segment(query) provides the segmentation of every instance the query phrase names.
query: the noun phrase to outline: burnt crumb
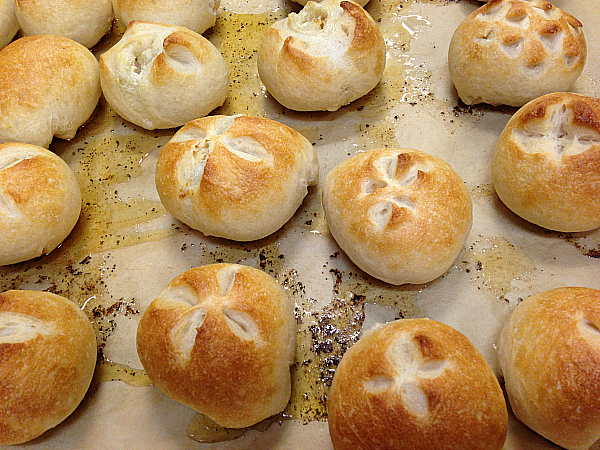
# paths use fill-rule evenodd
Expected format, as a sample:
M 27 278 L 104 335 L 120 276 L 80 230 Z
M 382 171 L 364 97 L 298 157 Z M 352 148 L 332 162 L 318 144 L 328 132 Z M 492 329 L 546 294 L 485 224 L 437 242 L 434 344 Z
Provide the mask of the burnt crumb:
M 341 252 L 338 251 L 334 252 L 331 256 L 330 254 L 330 259 L 333 259 L 331 260 L 338 258 L 340 253 Z

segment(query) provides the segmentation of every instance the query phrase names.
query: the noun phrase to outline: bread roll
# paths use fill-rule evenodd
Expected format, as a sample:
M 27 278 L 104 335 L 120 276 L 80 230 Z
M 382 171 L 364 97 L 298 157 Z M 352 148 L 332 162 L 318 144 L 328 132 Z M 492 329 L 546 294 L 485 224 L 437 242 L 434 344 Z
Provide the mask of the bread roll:
M 369 0 L 360 0 L 355 2 L 361 5 L 359 6 L 365 7 Z M 300 4 L 304 6 L 308 3 L 309 0 L 293 0 Z M 311 0 L 317 2 L 323 1 L 324 0 Z
M 288 17 L 273 24 L 266 33 L 259 49 L 257 66 L 260 78 L 271 95 L 281 104 L 289 109 L 301 111 L 336 110 L 368 93 L 378 84 L 385 66 L 386 52 L 385 43 L 377 24 L 363 8 L 350 0 L 325 0 L 319 3 L 310 2 L 298 13 L 290 13 Z
M 60 35 L 71 39 L 88 48 L 93 47 L 109 31 L 114 15 L 111 0 L 14 0 L 16 15 L 21 28 L 25 35 Z
M 15 11 L 14 0 L 0 0 L 0 49 L 6 46 L 14 37 L 19 29 L 19 25 L 16 16 Z
M 519 107 L 532 100 L 547 93 L 570 90 L 581 73 L 586 61 L 587 49 L 581 23 L 572 16 L 544 0 L 492 0 L 469 15 L 455 31 L 450 42 L 448 58 L 450 74 L 459 96 L 465 104 L 488 103 L 494 105 L 502 104 Z
M 117 18 L 126 28 L 133 20 L 143 21 L 181 26 L 189 29 L 200 34 L 215 25 L 218 8 L 220 4 L 220 0 L 171 0 L 168 2 L 156 0 L 112 0 L 113 7 Z
M 600 227 L 600 100 L 571 93 L 553 93 L 534 100 L 522 107 L 508 122 L 497 143 L 493 158 L 492 175 L 494 186 L 500 198 L 514 213 L 535 224 L 548 229 L 566 232 L 586 231 Z
M 213 44 L 202 36 L 183 27 L 134 21 L 130 23 L 121 40 L 100 57 L 101 78 L 102 90 L 107 101 L 121 117 L 146 129 L 163 129 L 181 126 L 189 121 L 206 115 L 225 101 L 229 84 L 229 72 L 226 62 Z
M 498 345 L 498 354 L 509 401 L 516 416 L 530 428 L 561 447 L 571 450 L 587 450 L 600 436 L 600 291 L 587 288 L 567 287 L 550 290 L 530 296 L 516 307 L 502 330 Z
M 508 414 L 502 390 L 491 369 L 481 354 L 467 338 L 449 326 L 427 319 L 406 319 L 388 323 L 366 334 L 346 352 L 335 373 L 327 401 L 329 431 L 335 450 L 385 450 L 464 449 L 501 450 L 507 434 Z
M 77 305 L 63 297 L 46 292 L 13 290 L 0 293 L 0 393 L 0 445 L 19 444 L 33 439 L 59 424 L 75 410 L 84 397 L 92 379 L 96 361 L 97 348 L 94 330 L 89 320 Z
M 423 152 L 407 149 L 381 148 L 359 153 L 336 166 L 326 177 L 323 184 L 323 206 L 329 229 L 340 247 L 359 268 L 376 278 L 392 284 L 425 283 L 442 275 L 452 264 L 463 248 L 472 224 L 472 207 L 469 193 L 459 175 L 443 160 Z
M 0 145 L 0 265 L 11 264 L 31 259 L 51 252 L 68 236 L 78 220 L 81 207 L 81 193 L 75 174 L 61 158 L 46 149 L 28 144 L 9 143 Z
M 293 129 L 270 119 L 239 115 L 235 116 L 211 116 L 195 120 L 182 127 L 165 146 L 160 153 L 156 170 L 156 186 L 162 202 L 168 211 L 181 221 L 207 235 L 242 241 L 256 240 L 269 235 L 283 226 L 293 215 L 307 194 L 307 186 L 317 183 L 319 171 L 317 157 L 311 144 L 305 137 Z
M 236 264 L 212 264 L 190 270 L 176 277 L 145 311 L 138 327 L 137 348 L 141 362 L 153 384 L 174 400 L 187 405 L 225 427 L 234 428 L 247 427 L 283 410 L 291 396 L 290 365 L 294 362 L 296 330 L 293 301 L 275 280 L 260 270 Z
M 13 42 L 0 51 L 0 132 L 0 143 L 13 142 L 23 142 L 47 148 L 54 136 L 64 139 L 70 139 L 74 137 L 78 129 L 92 114 L 98 102 L 101 93 L 98 62 L 94 56 L 87 48 L 65 37 L 47 35 L 24 37 Z

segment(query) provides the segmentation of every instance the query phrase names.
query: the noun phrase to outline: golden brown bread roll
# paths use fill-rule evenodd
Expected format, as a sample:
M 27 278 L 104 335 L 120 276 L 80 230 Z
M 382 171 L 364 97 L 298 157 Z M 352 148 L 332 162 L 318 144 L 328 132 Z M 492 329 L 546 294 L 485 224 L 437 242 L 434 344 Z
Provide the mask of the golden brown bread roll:
M 374 277 L 392 284 L 423 283 L 433 280 L 444 273 L 452 264 L 462 249 L 470 231 L 472 223 L 472 207 L 469 193 L 460 177 L 453 168 L 441 159 L 423 152 L 407 149 L 381 148 L 360 153 L 339 164 L 327 174 L 323 184 L 323 206 L 329 230 L 341 248 L 358 267 Z
M 204 414 L 224 427 L 237 428 L 247 427 L 281 411 L 287 404 L 291 393 L 290 366 L 294 362 L 296 329 L 294 314 L 294 303 L 281 286 L 271 277 L 258 269 L 234 264 L 213 264 L 189 270 L 176 277 L 145 311 L 138 327 L 137 348 L 142 364 L 153 384 L 170 397 Z
M 258 71 L 261 79 L 270 94 L 280 103 L 289 109 L 301 111 L 336 110 L 368 93 L 378 84 L 385 66 L 386 54 L 385 42 L 377 25 L 368 13 L 358 4 L 348 0 L 325 0 L 319 3 L 310 2 L 298 13 L 290 13 L 288 17 L 277 22 L 270 27 L 263 38 L 258 55 Z
M 494 105 L 504 104 L 518 107 L 535 98 L 551 92 L 570 90 L 582 71 L 586 61 L 587 47 L 581 23 L 574 17 L 544 0 L 492 0 L 469 15 L 454 32 L 449 47 L 448 61 L 451 78 L 463 102 L 470 105 L 484 102 Z
M 112 0 L 116 18 L 126 27 L 134 20 L 175 25 L 181 26 L 189 29 L 197 33 L 201 34 L 215 24 L 217 12 L 220 4 L 220 0 L 171 0 L 167 2 L 159 0 Z
M 46 292 L 13 290 L 0 293 L 0 412 L 0 445 L 18 444 L 31 440 L 59 424 L 75 410 L 85 395 L 92 379 L 96 361 L 97 348 L 94 330 L 88 318 L 77 305 L 63 297 Z
M 366 334 L 346 352 L 336 371 L 327 401 L 329 430 L 335 450 L 385 450 L 464 449 L 501 450 L 507 434 L 508 414 L 502 390 L 491 369 L 481 354 L 465 336 L 447 325 L 427 319 L 405 319 L 379 326 Z
M 358 3 L 360 6 L 365 7 L 369 0 L 357 0 L 356 3 Z M 308 3 L 309 0 L 293 0 L 300 4 L 304 6 Z M 324 0 L 314 0 L 312 1 L 319 2 Z
M 92 1 L 82 0 L 14 0 L 15 10 L 18 22 L 25 35 L 60 35 L 71 39 L 89 48 L 93 47 L 109 30 L 114 16 L 111 0 L 96 0 Z
M 19 29 L 19 25 L 16 16 L 15 11 L 14 0 L 0 0 L 0 49 L 6 46 L 14 37 Z
M 64 139 L 70 139 L 74 137 L 79 127 L 90 117 L 98 102 L 101 92 L 98 61 L 88 49 L 74 41 L 64 37 L 47 35 L 23 37 L 13 42 L 0 51 L 0 132 L 0 143 L 13 142 L 22 142 L 47 147 L 54 136 Z
M 181 221 L 207 235 L 242 241 L 256 240 L 265 237 L 279 229 L 289 220 L 300 205 L 307 193 L 307 186 L 317 183 L 319 170 L 316 153 L 308 140 L 295 130 L 270 119 L 238 115 L 234 116 L 210 116 L 190 122 L 179 130 L 161 151 L 156 168 L 156 186 L 162 202 L 168 211 Z
M 564 448 L 571 450 L 586 450 L 600 438 L 600 290 L 577 287 L 565 287 L 542 292 L 529 297 L 515 308 L 502 330 L 498 345 L 498 355 L 510 404 L 517 418 L 541 435 Z
M 497 143 L 493 158 L 492 175 L 494 186 L 500 198 L 509 209 L 526 220 L 548 229 L 567 232 L 586 231 L 600 227 L 600 100 L 572 93 L 552 93 L 534 100 L 522 107 L 508 122 Z
M 183 27 L 135 21 L 130 23 L 121 40 L 100 57 L 101 80 L 102 90 L 107 101 L 121 117 L 146 129 L 162 129 L 180 126 L 191 120 L 204 116 L 223 103 L 227 95 L 229 83 L 229 72 L 226 62 L 213 44 L 202 36 Z
M 46 149 L 28 144 L 9 143 L 0 145 L 0 265 L 11 264 L 31 259 L 51 252 L 69 235 L 79 218 L 81 206 L 81 194 L 76 176 L 67 164 L 58 156 Z

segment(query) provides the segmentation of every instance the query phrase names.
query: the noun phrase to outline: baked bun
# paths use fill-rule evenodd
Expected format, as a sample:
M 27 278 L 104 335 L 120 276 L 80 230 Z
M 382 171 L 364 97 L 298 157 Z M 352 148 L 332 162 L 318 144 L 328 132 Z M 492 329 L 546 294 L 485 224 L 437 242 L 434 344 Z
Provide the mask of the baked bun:
M 161 200 L 166 209 L 179 220 L 209 236 L 216 236 L 239 241 L 250 241 L 265 237 L 281 228 L 293 215 L 307 194 L 307 186 L 317 183 L 319 170 L 317 157 L 311 144 L 305 137 L 290 127 L 269 119 L 242 115 L 230 116 L 211 116 L 195 120 L 182 127 L 164 147 L 159 156 L 156 171 L 156 186 Z
M 46 292 L 13 290 L 0 293 L 0 391 L 0 445 L 19 444 L 33 439 L 59 424 L 75 410 L 84 397 L 91 382 L 96 362 L 97 349 L 94 330 L 88 318 L 77 305 L 63 297 Z
M 354 2 L 357 3 L 361 6 L 364 7 L 365 7 L 369 0 L 358 0 Z M 306 5 L 309 0 L 293 0 L 300 4 L 304 6 Z M 312 0 L 314 1 L 318 3 L 319 2 L 324 0 Z
M 0 49 L 6 46 L 14 37 L 19 29 L 19 25 L 16 16 L 15 11 L 14 0 L 0 0 Z
M 74 137 L 78 129 L 92 115 L 101 94 L 98 62 L 92 53 L 85 47 L 65 37 L 47 35 L 24 37 L 16 40 L 0 51 L 0 134 L 0 143 L 13 142 L 22 142 L 47 148 L 54 136 L 64 139 L 70 139 Z
M 492 175 L 495 190 L 506 206 L 522 218 L 547 229 L 566 232 L 586 231 L 600 227 L 600 100 L 571 93 L 553 93 L 534 100 L 522 107 L 508 122 L 499 139 L 493 156 Z
M 498 344 L 498 355 L 505 382 L 506 391 L 515 416 L 536 432 L 564 448 L 571 450 L 587 450 L 600 436 L 600 291 L 587 288 L 570 287 L 551 290 L 530 296 L 515 308 L 502 330 Z
M 465 104 L 488 103 L 494 105 L 502 104 L 519 107 L 532 100 L 547 93 L 570 90 L 581 73 L 586 61 L 587 49 L 581 23 L 572 16 L 544 0 L 492 0 L 469 15 L 455 31 L 450 42 L 448 58 L 450 74 L 459 96 Z
M 109 30 L 114 16 L 111 0 L 14 0 L 16 15 L 21 28 L 25 35 L 60 35 L 71 39 L 89 48 L 93 47 Z
M 10 143 L 0 145 L 0 265 L 11 264 L 31 259 L 51 252 L 68 236 L 78 220 L 81 207 L 81 194 L 76 176 L 67 164 L 58 156 L 46 149 L 28 144 Z
M 271 277 L 258 269 L 234 264 L 213 264 L 189 270 L 176 277 L 145 311 L 138 327 L 137 348 L 140 359 L 151 381 L 169 397 L 204 414 L 224 427 L 239 428 L 250 426 L 283 410 L 289 400 L 291 389 L 290 368 L 295 356 L 296 323 L 294 316 L 294 303 L 281 286 Z
M 268 29 L 260 46 L 257 65 L 260 78 L 271 95 L 281 104 L 289 109 L 301 111 L 336 110 L 368 93 L 378 84 L 385 66 L 386 49 L 383 37 L 376 23 L 362 7 L 350 0 L 325 0 L 319 3 L 310 2 L 298 13 L 290 13 L 288 17 L 277 22 Z
M 346 352 L 335 373 L 327 401 L 329 431 L 335 450 L 381 450 L 466 449 L 501 450 L 507 434 L 508 414 L 502 390 L 490 367 L 481 354 L 465 336 L 447 325 L 427 319 L 407 319 L 392 322 L 378 327 L 366 334 Z
M 220 0 L 171 0 L 167 2 L 155 0 L 112 0 L 112 2 L 116 17 L 125 27 L 134 20 L 175 25 L 187 28 L 197 33 L 201 34 L 215 24 L 218 9 L 220 4 Z
M 470 195 L 462 180 L 452 167 L 439 158 L 417 150 L 381 148 L 357 154 L 333 168 L 327 175 L 323 184 L 323 207 L 330 232 L 341 248 L 359 268 L 376 278 L 392 284 L 425 283 L 442 275 L 452 264 L 463 248 L 472 224 L 472 207 Z
M 146 129 L 163 129 L 181 126 L 189 121 L 206 115 L 225 101 L 229 84 L 229 71 L 226 62 L 213 44 L 201 35 L 182 27 L 134 21 L 130 23 L 121 40 L 100 57 L 101 78 L 102 90 L 107 101 L 121 117 Z

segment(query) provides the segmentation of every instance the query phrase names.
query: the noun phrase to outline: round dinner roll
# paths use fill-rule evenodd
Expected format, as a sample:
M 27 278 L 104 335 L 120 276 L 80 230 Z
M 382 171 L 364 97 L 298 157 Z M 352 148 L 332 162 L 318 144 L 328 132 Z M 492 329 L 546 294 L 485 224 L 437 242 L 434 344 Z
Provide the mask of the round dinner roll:
M 220 0 L 171 0 L 167 2 L 158 0 L 112 0 L 112 4 L 114 9 L 116 18 L 126 27 L 134 20 L 182 26 L 200 34 L 215 25 L 217 13 L 220 4 Z
M 448 57 L 450 75 L 461 99 L 467 105 L 486 103 L 493 105 L 507 105 L 519 107 L 532 100 L 547 93 L 570 90 L 581 73 L 586 61 L 587 49 L 581 23 L 574 17 L 544 0 L 492 0 L 469 15 L 455 31 L 450 42 Z
M 140 359 L 152 383 L 171 398 L 196 410 L 224 427 L 241 428 L 250 426 L 283 410 L 287 404 L 291 393 L 290 367 L 295 357 L 296 324 L 293 301 L 274 279 L 260 270 L 238 264 L 212 264 L 189 270 L 176 277 L 150 305 L 142 316 L 137 333 L 137 348 Z
M 84 397 L 91 382 L 96 362 L 97 351 L 95 333 L 89 320 L 78 306 L 66 298 L 46 292 L 17 290 L 0 293 L 0 402 L 0 445 L 9 445 L 23 443 L 33 439 L 62 422 L 75 410 Z
M 70 139 L 74 137 L 79 127 L 85 123 L 95 109 L 101 94 L 100 79 L 98 61 L 88 49 L 73 40 L 60 36 L 44 35 L 23 37 L 11 43 L 0 51 L 0 143 L 19 142 L 48 147 L 54 136 L 63 139 Z
M 442 275 L 452 264 L 462 250 L 472 225 L 472 206 L 470 195 L 461 178 L 451 166 L 439 158 L 417 150 L 390 148 L 379 148 L 358 154 L 339 164 L 328 173 L 322 187 L 323 207 L 330 232 L 341 248 L 358 267 L 372 276 L 391 284 L 426 283 Z
M 290 13 L 288 17 L 277 22 L 268 29 L 260 46 L 257 63 L 259 76 L 270 94 L 282 105 L 292 110 L 303 111 L 335 110 L 365 95 L 378 84 L 384 70 L 386 57 L 385 43 L 377 24 L 361 6 L 349 0 L 325 0 L 319 3 L 310 2 L 298 13 Z
M 335 373 L 327 401 L 329 431 L 335 450 L 440 450 L 444 449 L 501 450 L 507 435 L 508 413 L 502 390 L 490 367 L 481 354 L 466 337 L 451 327 L 429 319 L 404 319 L 377 326 L 365 334 L 344 355 Z
M 178 127 L 192 120 L 206 115 L 225 102 L 229 85 L 229 69 L 223 57 L 212 43 L 202 36 L 183 27 L 145 22 L 132 21 L 120 41 L 100 57 L 101 80 L 102 90 L 107 101 L 121 117 L 148 130 Z
M 75 175 L 68 165 L 57 155 L 43 148 L 27 144 L 8 143 L 0 145 L 0 266 L 28 260 L 51 252 L 68 236 L 78 220 L 81 208 L 81 192 Z
M 547 439 L 568 450 L 586 450 L 600 438 L 600 290 L 577 287 L 566 287 L 546 291 L 530 296 L 515 308 L 502 330 L 498 344 L 498 357 L 504 377 L 507 395 L 516 417 L 532 429 Z
M 111 0 L 14 0 L 16 15 L 20 26 L 25 35 L 60 35 L 71 39 L 88 48 L 92 47 L 109 31 L 114 15 Z
M 14 0 L 0 0 L 0 50 L 8 44 L 9 44 L 19 30 L 19 25 L 16 17 Z
M 360 6 L 365 7 L 369 0 L 356 0 L 358 1 L 354 1 L 360 5 Z M 304 6 L 306 5 L 309 0 L 293 0 L 300 4 Z M 311 0 L 317 2 L 319 2 L 324 0 Z
M 317 183 L 319 172 L 317 156 L 310 142 L 296 130 L 270 119 L 241 115 L 231 116 L 211 116 L 195 120 L 182 127 L 164 147 L 159 156 L 156 169 L 156 186 L 161 200 L 166 209 L 179 220 L 209 236 L 215 236 L 238 241 L 249 241 L 263 238 L 278 230 L 291 218 L 307 194 L 307 186 Z
M 558 231 L 571 232 L 587 231 L 600 227 L 600 100 L 572 93 L 552 93 L 532 101 L 521 108 L 508 122 L 499 139 L 493 156 L 492 177 L 495 189 L 503 203 L 515 213 L 526 220 L 545 228 Z

